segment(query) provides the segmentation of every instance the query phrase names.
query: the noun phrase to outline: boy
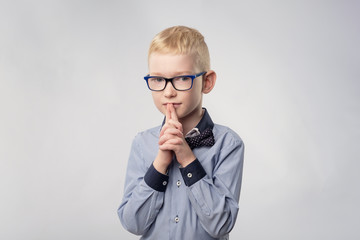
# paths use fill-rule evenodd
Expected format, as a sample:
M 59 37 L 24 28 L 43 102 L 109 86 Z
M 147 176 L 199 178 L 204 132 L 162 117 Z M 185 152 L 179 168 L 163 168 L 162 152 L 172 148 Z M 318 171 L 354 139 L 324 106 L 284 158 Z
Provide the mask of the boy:
M 123 200 L 118 210 L 119 217 L 124 227 L 129 231 L 137 235 L 142 235 L 141 239 L 184 239 L 188 240 L 209 239 L 228 239 L 229 233 L 233 227 L 237 216 L 242 174 L 244 147 L 243 143 L 239 136 L 229 128 L 213 123 L 207 110 L 202 107 L 202 95 L 208 93 L 213 89 L 216 79 L 216 73 L 210 69 L 210 59 L 208 49 L 203 37 L 196 29 L 180 26 L 176 26 L 164 30 L 155 36 L 150 46 L 148 57 L 149 74 L 145 78 L 148 87 L 152 92 L 153 101 L 160 112 L 166 115 L 162 125 L 138 134 L 133 142 L 128 163 Z

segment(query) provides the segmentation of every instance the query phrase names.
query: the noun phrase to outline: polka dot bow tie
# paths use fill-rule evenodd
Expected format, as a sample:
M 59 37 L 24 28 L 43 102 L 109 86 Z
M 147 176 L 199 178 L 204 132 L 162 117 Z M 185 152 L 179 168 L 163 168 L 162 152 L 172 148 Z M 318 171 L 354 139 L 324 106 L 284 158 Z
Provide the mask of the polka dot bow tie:
M 211 128 L 208 128 L 203 131 L 203 132 L 196 136 L 190 137 L 186 137 L 185 139 L 192 150 L 193 149 L 198 147 L 207 146 L 213 146 L 215 142 L 212 130 Z

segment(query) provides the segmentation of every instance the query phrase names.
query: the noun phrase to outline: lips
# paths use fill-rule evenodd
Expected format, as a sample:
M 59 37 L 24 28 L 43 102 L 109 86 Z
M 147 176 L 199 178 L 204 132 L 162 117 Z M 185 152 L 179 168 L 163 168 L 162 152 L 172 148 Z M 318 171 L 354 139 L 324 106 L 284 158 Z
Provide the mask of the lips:
M 176 108 L 180 106 L 182 104 L 180 103 L 165 103 L 163 104 L 166 108 L 167 104 L 171 104 Z

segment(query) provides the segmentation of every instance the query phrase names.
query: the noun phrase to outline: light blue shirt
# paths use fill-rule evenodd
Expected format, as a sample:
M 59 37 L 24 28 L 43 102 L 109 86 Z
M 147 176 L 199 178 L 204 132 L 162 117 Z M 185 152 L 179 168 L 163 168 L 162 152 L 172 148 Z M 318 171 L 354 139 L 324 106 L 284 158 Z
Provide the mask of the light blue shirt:
M 192 149 L 197 159 L 186 167 L 181 169 L 175 157 L 168 170 L 168 174 L 164 175 L 156 171 L 152 164 L 158 152 L 158 142 L 161 125 L 138 134 L 133 141 L 127 168 L 123 200 L 118 210 L 120 220 L 125 229 L 137 235 L 142 235 L 141 239 L 166 240 L 185 240 L 229 239 L 229 233 L 234 227 L 238 212 L 238 205 L 241 187 L 244 151 L 244 145 L 240 137 L 229 128 L 213 123 L 206 109 L 204 115 L 197 127 L 201 131 L 209 127 L 213 129 L 215 144 L 211 147 L 203 147 Z

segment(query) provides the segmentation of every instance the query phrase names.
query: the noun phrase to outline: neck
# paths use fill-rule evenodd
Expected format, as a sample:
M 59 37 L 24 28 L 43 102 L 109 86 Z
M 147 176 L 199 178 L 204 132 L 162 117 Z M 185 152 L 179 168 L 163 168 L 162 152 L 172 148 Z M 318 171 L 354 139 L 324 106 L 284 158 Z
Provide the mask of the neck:
M 198 109 L 194 110 L 194 112 L 183 118 L 179 119 L 179 121 L 182 125 L 183 127 L 183 134 L 185 135 L 195 127 L 200 121 L 204 113 L 204 111 L 201 107 L 198 111 Z

